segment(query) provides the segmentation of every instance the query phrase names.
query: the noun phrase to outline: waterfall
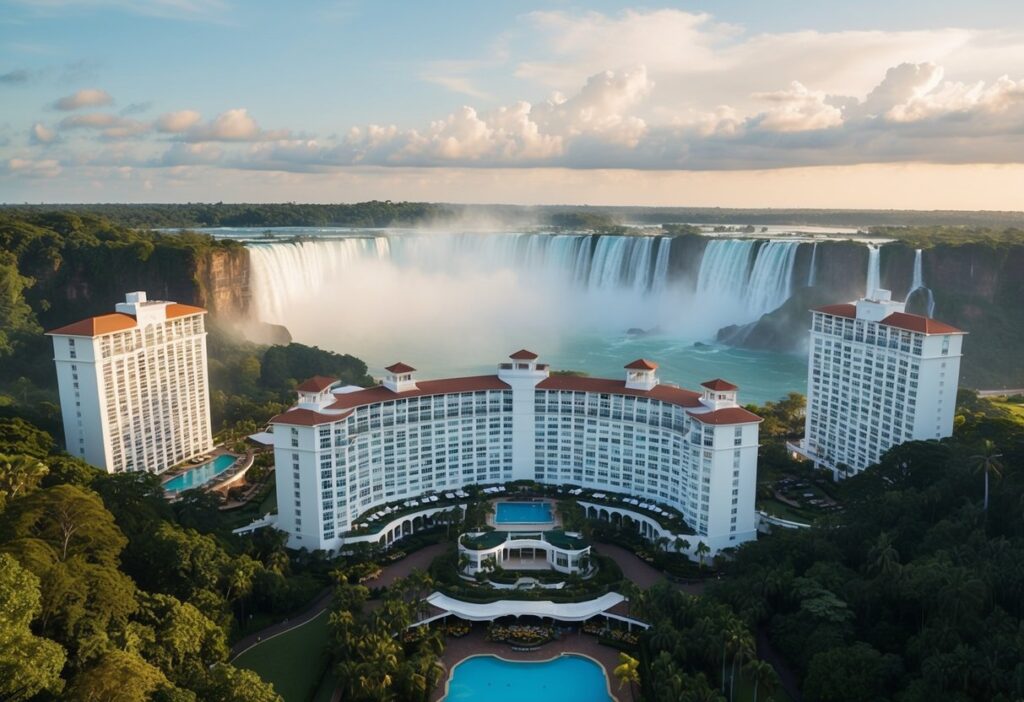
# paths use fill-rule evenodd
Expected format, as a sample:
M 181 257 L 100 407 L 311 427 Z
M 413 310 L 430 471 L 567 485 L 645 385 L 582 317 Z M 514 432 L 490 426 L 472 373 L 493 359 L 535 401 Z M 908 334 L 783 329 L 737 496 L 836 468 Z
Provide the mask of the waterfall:
M 660 237 L 658 241 L 658 248 L 654 268 L 652 272 L 651 289 L 651 293 L 660 293 L 665 289 L 667 282 L 671 248 L 672 237 Z
M 880 288 L 880 245 L 868 244 L 869 255 L 865 297 L 872 298 L 876 290 Z
M 816 283 L 816 259 L 818 243 L 814 241 L 812 248 L 812 256 L 809 267 L 806 287 L 813 287 Z
M 935 304 L 932 291 L 925 285 L 923 277 L 923 254 L 922 249 L 916 249 L 913 270 L 913 277 L 910 289 L 906 297 L 907 302 L 913 294 L 919 290 L 923 290 L 926 295 L 926 312 L 928 317 L 933 317 Z
M 791 296 L 792 278 L 799 242 L 787 241 L 761 241 L 745 239 L 741 240 L 715 240 L 708 242 L 698 274 L 697 295 L 705 304 L 724 305 L 737 317 L 732 321 L 742 322 L 751 321 L 779 307 Z

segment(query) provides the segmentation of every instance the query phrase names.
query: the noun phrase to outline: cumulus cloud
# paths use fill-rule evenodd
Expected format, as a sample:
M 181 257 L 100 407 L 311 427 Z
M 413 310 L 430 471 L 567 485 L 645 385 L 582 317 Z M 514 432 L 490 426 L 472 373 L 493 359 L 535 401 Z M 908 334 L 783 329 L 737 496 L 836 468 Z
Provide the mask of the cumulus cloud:
M 22 158 L 12 158 L 7 161 L 7 168 L 8 172 L 16 175 L 33 178 L 50 178 L 58 176 L 62 171 L 60 164 L 56 159 L 47 159 L 37 160 Z
M 290 135 L 286 130 L 279 130 L 269 131 L 261 129 L 245 108 L 236 108 L 222 113 L 211 121 L 204 124 L 195 124 L 182 131 L 180 139 L 191 142 L 221 141 L 230 142 L 245 142 L 288 139 Z
M 57 138 L 56 132 L 37 122 L 33 126 L 30 131 L 30 142 L 36 144 L 48 144 L 54 142 Z
M 87 107 L 93 107 L 111 105 L 114 101 L 112 96 L 105 91 L 98 89 L 82 89 L 70 95 L 62 97 L 55 101 L 53 105 L 54 109 L 62 111 L 72 111 Z
M 151 130 L 151 124 L 107 113 L 86 113 L 66 117 L 58 124 L 61 130 L 85 129 L 98 131 L 102 138 L 110 140 L 126 139 L 143 135 Z
M 181 110 L 164 114 L 159 117 L 156 123 L 157 128 L 160 132 L 177 134 L 185 131 L 197 124 L 201 119 L 200 113 L 193 110 Z
M 755 94 L 756 98 L 774 104 L 770 109 L 756 117 L 754 121 L 759 128 L 769 131 L 782 132 L 795 132 L 824 129 L 840 125 L 843 121 L 842 110 L 828 103 L 828 96 L 823 92 L 810 90 L 798 81 L 793 81 L 787 90 Z
M 225 151 L 219 146 L 212 143 L 173 143 L 160 159 L 160 165 L 167 166 L 206 165 L 214 164 L 222 160 Z

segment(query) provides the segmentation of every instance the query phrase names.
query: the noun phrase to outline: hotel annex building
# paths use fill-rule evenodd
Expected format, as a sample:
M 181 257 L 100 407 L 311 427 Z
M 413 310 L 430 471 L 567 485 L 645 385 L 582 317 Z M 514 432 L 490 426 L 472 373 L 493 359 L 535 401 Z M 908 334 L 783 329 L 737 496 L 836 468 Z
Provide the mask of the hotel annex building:
M 52 337 L 67 452 L 109 472 L 144 471 L 159 473 L 213 448 L 208 391 L 206 337 L 203 308 L 171 302 L 147 300 L 146 292 L 130 292 L 113 313 L 96 316 L 47 332 Z
M 888 290 L 876 290 L 871 298 L 813 309 L 810 339 L 805 437 L 792 450 L 814 462 L 815 467 L 830 470 L 836 480 L 861 471 L 875 463 L 888 448 L 908 441 L 941 439 L 952 434 L 963 337 L 963 331 L 928 317 L 905 313 L 905 303 L 893 301 Z
M 499 365 L 496 375 L 416 381 L 413 368 L 401 363 L 390 366 L 382 384 L 374 388 L 336 387 L 334 378 L 314 377 L 298 386 L 298 404 L 272 419 L 277 480 L 278 528 L 288 533 L 291 548 L 337 550 L 362 515 L 379 506 L 432 493 L 458 490 L 469 484 L 494 484 L 526 479 L 548 484 L 568 484 L 633 496 L 676 508 L 696 534 L 691 540 L 705 542 L 713 552 L 756 538 L 755 503 L 759 417 L 737 405 L 737 387 L 722 380 L 707 381 L 698 393 L 658 381 L 656 364 L 642 359 L 626 365 L 624 380 L 552 375 L 536 355 L 523 349 Z

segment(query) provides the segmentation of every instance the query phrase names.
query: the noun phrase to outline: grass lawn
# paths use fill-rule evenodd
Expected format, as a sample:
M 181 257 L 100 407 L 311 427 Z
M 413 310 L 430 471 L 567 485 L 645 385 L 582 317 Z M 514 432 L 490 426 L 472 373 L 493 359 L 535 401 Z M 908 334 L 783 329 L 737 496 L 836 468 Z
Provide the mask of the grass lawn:
M 809 523 L 813 522 L 817 515 L 794 508 L 775 499 L 758 499 L 756 502 L 756 507 L 763 510 L 769 514 L 784 519 L 804 523 Z
M 1010 412 L 1018 422 L 1024 424 L 1024 404 L 1021 404 L 1009 402 L 1002 398 L 990 398 L 995 405 Z
M 313 620 L 295 629 L 263 642 L 241 654 L 232 662 L 236 666 L 253 670 L 264 680 L 271 683 L 286 702 L 307 702 L 319 689 L 327 661 L 328 617 L 326 611 Z

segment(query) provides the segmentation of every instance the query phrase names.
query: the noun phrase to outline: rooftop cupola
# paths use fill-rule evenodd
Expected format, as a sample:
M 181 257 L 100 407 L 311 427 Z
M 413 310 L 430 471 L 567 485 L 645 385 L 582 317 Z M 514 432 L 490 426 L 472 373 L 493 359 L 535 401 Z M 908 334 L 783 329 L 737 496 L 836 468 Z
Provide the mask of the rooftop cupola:
M 539 355 L 524 348 L 509 355 L 511 362 L 500 363 L 498 374 L 500 378 L 505 379 L 509 377 L 533 377 L 535 383 L 549 375 L 548 365 L 537 362 Z
M 882 289 L 876 289 L 869 292 L 867 297 L 857 300 L 856 305 L 856 318 L 876 322 L 880 322 L 892 313 L 905 311 L 905 303 L 892 300 L 891 291 Z
M 642 358 L 625 365 L 626 373 L 625 387 L 629 389 L 647 391 L 651 390 L 659 384 L 659 382 L 656 372 L 659 364 Z
M 333 402 L 332 386 L 338 382 L 336 378 L 325 376 L 313 376 L 297 386 L 296 390 L 298 394 L 298 406 L 307 409 L 320 409 Z
M 406 392 L 416 390 L 417 386 L 413 376 L 416 369 L 402 362 L 398 362 L 384 369 L 388 372 L 383 381 L 383 386 L 395 393 Z
M 737 396 L 738 386 L 719 378 L 718 378 L 701 383 L 702 395 L 701 400 L 704 405 L 714 410 L 737 406 Z

